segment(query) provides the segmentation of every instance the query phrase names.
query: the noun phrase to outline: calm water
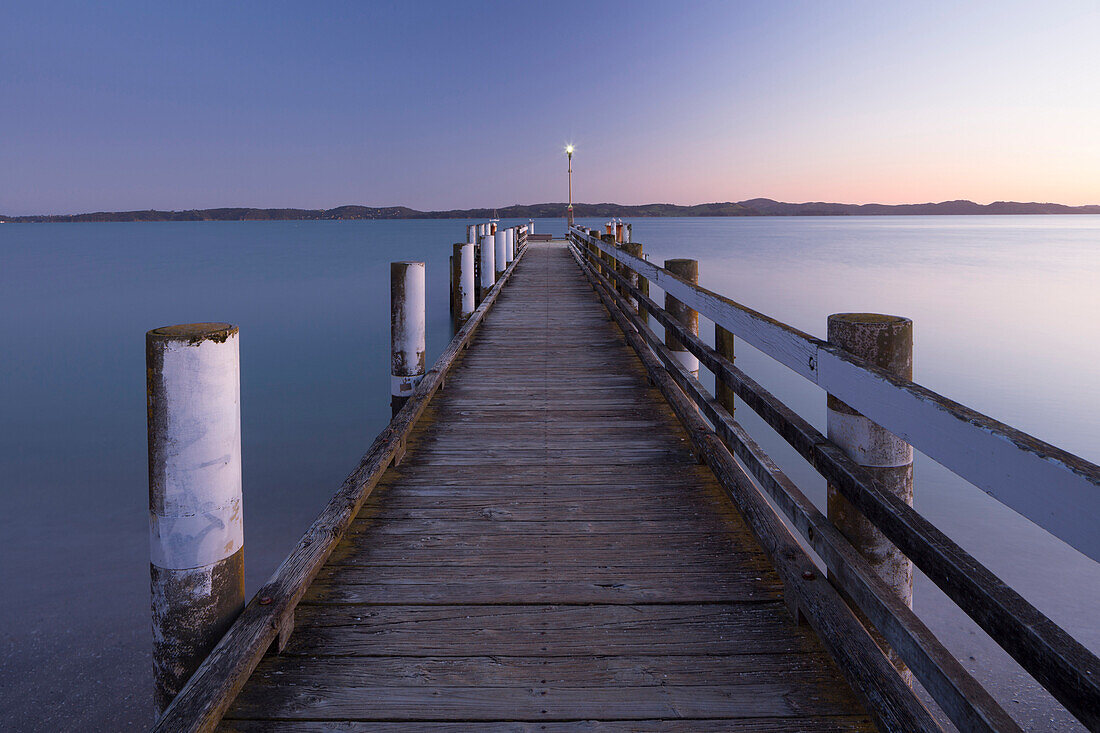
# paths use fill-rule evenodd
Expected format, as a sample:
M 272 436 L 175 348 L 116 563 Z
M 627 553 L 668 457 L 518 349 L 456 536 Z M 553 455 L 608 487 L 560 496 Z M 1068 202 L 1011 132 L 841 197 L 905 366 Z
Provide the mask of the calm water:
M 429 360 L 449 339 L 446 268 L 451 243 L 464 237 L 464 221 L 7 225 L 0 227 L 0 341 L 4 344 L 0 390 L 0 519 L 3 633 L 0 651 L 0 706 L 6 723 L 22 729 L 141 728 L 150 721 L 144 332 L 158 325 L 224 319 L 241 327 L 247 583 L 251 592 L 269 575 L 388 419 L 388 262 L 419 258 L 428 262 Z M 645 219 L 634 221 L 634 236 L 657 261 L 670 256 L 699 258 L 702 284 L 811 333 L 823 336 L 829 312 L 874 311 L 907 315 L 916 321 L 916 381 L 1096 462 L 1100 459 L 1100 389 L 1096 377 L 1100 348 L 1100 217 Z M 1100 568 L 934 464 L 917 457 L 916 507 L 1090 647 L 1100 649 L 1094 608 L 1100 599 Z M 983 680 L 991 682 L 1012 712 L 1036 730 L 1062 728 L 1067 718 L 928 583 L 918 578 L 915 607 Z M 739 345 L 738 364 L 823 428 L 824 395 L 745 345 Z M 743 408 L 737 414 L 816 500 L 823 500 L 824 484 Z M 537 231 L 564 232 L 562 221 L 538 222 Z

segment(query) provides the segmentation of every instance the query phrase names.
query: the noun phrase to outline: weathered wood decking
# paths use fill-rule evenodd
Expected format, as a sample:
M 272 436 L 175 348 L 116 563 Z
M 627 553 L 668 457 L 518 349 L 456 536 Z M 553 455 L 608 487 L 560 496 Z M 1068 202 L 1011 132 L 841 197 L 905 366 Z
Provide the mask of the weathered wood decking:
M 295 612 L 295 631 L 284 652 L 264 658 L 222 721 L 223 730 L 280 729 L 337 730 L 467 730 L 474 721 L 503 730 L 846 730 L 871 728 L 870 720 L 808 626 L 796 626 L 783 603 L 779 579 L 707 467 L 696 464 L 683 430 L 606 313 L 562 243 L 531 243 L 511 282 L 415 430 L 402 464 L 389 469 Z

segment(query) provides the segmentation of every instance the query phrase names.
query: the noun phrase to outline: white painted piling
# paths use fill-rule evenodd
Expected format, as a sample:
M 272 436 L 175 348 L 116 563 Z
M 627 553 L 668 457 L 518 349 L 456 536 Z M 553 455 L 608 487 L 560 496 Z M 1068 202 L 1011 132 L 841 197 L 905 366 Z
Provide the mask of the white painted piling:
M 516 230 L 513 226 L 505 230 L 506 236 L 506 263 L 510 265 L 515 257 L 515 250 Z
M 467 237 L 466 242 L 472 244 L 476 243 L 477 239 L 477 224 L 472 224 L 467 226 Z
M 455 277 L 455 312 L 454 317 L 456 327 L 461 327 L 475 310 L 475 247 L 473 243 L 468 242 L 454 245 Z
M 391 402 L 392 414 L 396 415 L 408 400 L 425 373 L 426 329 L 426 270 L 424 262 L 392 262 L 391 267 Z
M 527 234 L 530 235 L 535 233 L 534 222 L 533 218 L 529 220 L 527 227 Z
M 624 243 L 632 243 L 632 224 L 628 223 L 624 225 Z
M 495 273 L 495 279 L 499 279 L 507 266 L 507 235 L 505 230 L 499 228 L 494 235 L 495 249 L 494 255 Z
M 698 335 L 698 313 L 666 292 L 665 297 L 665 308 L 671 316 L 687 327 L 692 334 Z M 677 361 L 697 377 L 699 373 L 699 363 L 697 358 L 687 350 L 683 343 L 674 335 L 666 330 L 665 343 Z M 692 284 L 698 284 L 698 261 L 693 259 L 669 259 L 664 261 L 664 268 L 684 280 Z
M 480 251 L 481 249 L 480 272 L 480 289 L 479 302 L 484 299 L 485 294 L 492 287 L 496 280 L 495 259 L 495 236 L 491 235 L 486 235 L 481 238 Z
M 913 501 L 913 450 L 911 446 L 830 394 L 827 398 L 827 436 L 860 465 L 885 489 L 912 506 Z M 911 319 L 895 316 L 861 313 L 831 314 L 828 319 L 828 340 L 849 352 L 907 380 L 913 377 L 913 325 Z M 907 605 L 912 606 L 913 565 L 911 561 L 830 484 L 828 488 L 827 507 L 829 519 L 867 559 L 876 571 Z M 912 676 L 892 648 L 888 656 L 911 684 Z
M 155 698 L 158 712 L 164 710 L 244 608 L 239 345 L 237 327 L 224 323 L 198 323 L 159 328 L 146 333 L 151 585 Z

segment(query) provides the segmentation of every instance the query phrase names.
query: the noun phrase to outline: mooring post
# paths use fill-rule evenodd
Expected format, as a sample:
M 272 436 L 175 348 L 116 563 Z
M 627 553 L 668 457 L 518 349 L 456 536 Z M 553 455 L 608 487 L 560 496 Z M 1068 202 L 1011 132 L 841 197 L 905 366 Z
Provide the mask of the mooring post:
M 495 276 L 494 281 L 500 278 L 507 266 L 507 261 L 506 243 L 507 235 L 505 230 L 499 228 L 494 235 L 495 249 L 494 254 Z
M 830 394 L 827 398 L 827 437 L 839 446 L 884 488 L 910 505 L 913 501 L 913 450 L 911 446 Z M 842 313 L 828 316 L 828 341 L 890 372 L 910 381 L 913 375 L 913 323 L 907 318 L 887 315 L 860 313 Z M 828 488 L 827 507 L 829 519 L 868 560 L 878 573 L 908 606 L 912 607 L 912 585 L 913 567 L 911 561 L 830 484 Z M 895 666 L 911 684 L 913 677 L 896 653 L 885 646 Z
M 719 354 L 730 362 L 734 362 L 734 334 L 715 323 L 715 349 Z M 719 402 L 733 417 L 735 404 L 735 391 L 716 375 L 716 395 Z
M 198 323 L 157 328 L 146 334 L 152 628 L 155 697 L 158 713 L 164 710 L 232 624 L 244 606 L 243 537 L 241 463 L 239 343 L 237 327 L 224 323 Z
M 688 328 L 691 334 L 698 335 L 698 313 L 666 292 L 665 297 L 665 308 L 671 316 Z M 697 377 L 699 373 L 699 363 L 697 358 L 689 352 L 680 340 L 669 331 L 665 332 L 665 344 L 680 364 Z M 684 280 L 692 284 L 698 284 L 698 261 L 693 259 L 669 259 L 664 261 L 664 268 Z
M 632 224 L 628 223 L 624 225 L 624 242 L 628 243 L 632 242 Z
M 476 307 L 475 301 L 474 244 L 467 242 L 453 244 L 454 276 L 454 300 L 453 307 L 455 330 L 461 327 L 473 312 Z
M 426 270 L 424 262 L 392 262 L 391 267 L 391 413 L 395 416 L 408 400 L 425 372 L 426 330 L 426 293 L 425 280 Z
M 527 234 L 529 235 L 535 233 L 534 224 L 534 220 L 530 218 L 527 227 Z
M 477 224 L 472 224 L 467 226 L 467 237 L 466 242 L 471 243 L 471 244 L 476 243 L 477 231 Z
M 495 235 L 487 235 L 481 238 L 480 247 L 480 277 L 478 303 L 482 301 L 495 282 Z
M 514 259 L 515 253 L 515 228 L 510 227 L 505 230 L 505 264 L 509 266 Z

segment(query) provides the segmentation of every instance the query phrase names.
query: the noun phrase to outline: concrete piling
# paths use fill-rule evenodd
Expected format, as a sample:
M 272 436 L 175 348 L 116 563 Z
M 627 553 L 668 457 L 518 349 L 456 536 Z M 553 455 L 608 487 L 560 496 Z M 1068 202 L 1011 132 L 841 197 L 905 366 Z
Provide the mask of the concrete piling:
M 474 311 L 475 307 L 474 251 L 475 247 L 472 243 L 458 243 L 453 246 L 454 274 L 453 284 L 454 292 L 453 313 L 456 330 L 461 327 Z
M 158 713 L 164 710 L 231 625 L 244 607 L 239 344 L 237 327 L 224 323 L 198 323 L 153 329 L 146 334 L 152 628 L 155 697 Z
M 692 334 L 698 335 L 698 313 L 667 293 L 665 293 L 665 308 L 671 316 L 688 328 Z M 686 349 L 682 342 L 672 333 L 666 331 L 665 340 L 666 345 L 680 363 L 684 367 L 697 377 L 699 373 L 699 363 L 697 358 Z M 684 280 L 692 284 L 698 284 L 698 261 L 693 259 L 669 259 L 664 261 L 664 268 Z
M 867 471 L 880 485 L 910 505 L 913 501 L 913 451 L 911 446 L 830 394 L 827 398 L 827 436 Z M 904 379 L 912 380 L 913 372 L 913 323 L 907 318 L 887 315 L 860 313 L 843 313 L 828 316 L 828 341 Z M 830 484 L 827 499 L 828 517 L 907 605 L 912 606 L 912 585 L 913 567 L 911 561 Z M 895 666 L 911 684 L 912 676 L 895 652 L 890 648 L 888 655 Z
M 480 239 L 480 278 L 478 303 L 482 301 L 495 282 L 496 278 L 495 261 L 495 236 L 487 234 Z
M 495 251 L 494 249 L 495 280 L 500 278 L 507 266 L 507 235 L 506 231 L 502 229 L 498 229 L 494 235 Z
M 396 415 L 408 400 L 425 373 L 426 329 L 426 270 L 424 262 L 392 262 L 391 267 L 391 402 L 392 414 Z

